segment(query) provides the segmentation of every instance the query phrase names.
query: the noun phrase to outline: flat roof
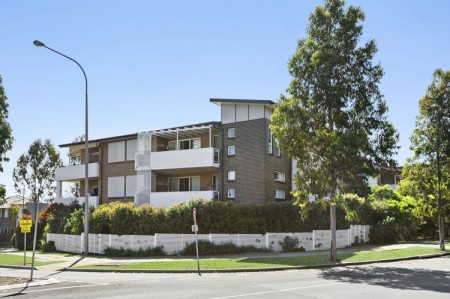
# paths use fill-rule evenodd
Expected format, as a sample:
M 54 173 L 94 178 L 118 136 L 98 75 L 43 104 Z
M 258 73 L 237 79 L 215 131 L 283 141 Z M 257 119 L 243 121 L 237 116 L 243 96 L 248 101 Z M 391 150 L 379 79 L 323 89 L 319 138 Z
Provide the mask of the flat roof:
M 276 103 L 270 100 L 252 99 L 232 99 L 214 98 L 210 98 L 210 102 L 213 103 L 220 105 L 223 103 L 228 103 L 247 104 L 258 104 L 269 105 L 273 105 Z

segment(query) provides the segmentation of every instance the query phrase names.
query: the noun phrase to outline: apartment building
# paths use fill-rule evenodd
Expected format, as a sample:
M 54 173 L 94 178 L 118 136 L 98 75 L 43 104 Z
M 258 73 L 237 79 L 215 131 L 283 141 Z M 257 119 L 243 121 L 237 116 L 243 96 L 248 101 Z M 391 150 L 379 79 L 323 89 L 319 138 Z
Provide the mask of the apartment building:
M 274 102 L 266 100 L 210 99 L 211 103 L 218 105 L 221 110 L 221 120 L 209 122 L 111 137 L 89 141 L 89 190 L 89 203 L 95 206 L 115 201 L 134 202 L 138 205 L 149 203 L 155 206 L 168 207 L 174 204 L 185 202 L 192 198 L 201 198 L 205 200 L 230 200 L 240 203 L 265 203 L 269 201 L 290 199 L 292 169 L 291 160 L 283 155 L 272 136 L 269 127 L 269 120 L 273 112 Z M 57 202 L 84 201 L 84 142 L 59 145 L 63 148 L 68 148 L 72 156 L 77 158 L 80 164 L 58 168 L 55 174 L 57 185 Z M 81 195 L 77 198 L 62 198 L 62 186 L 63 182 L 79 182 Z

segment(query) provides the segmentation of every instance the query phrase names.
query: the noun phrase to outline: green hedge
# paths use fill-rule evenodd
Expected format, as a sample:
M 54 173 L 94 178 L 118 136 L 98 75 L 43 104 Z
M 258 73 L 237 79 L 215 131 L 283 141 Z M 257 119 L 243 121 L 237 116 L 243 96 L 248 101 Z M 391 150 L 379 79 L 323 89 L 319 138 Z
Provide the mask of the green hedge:
M 249 204 L 237 204 L 230 202 L 221 202 L 194 200 L 186 204 L 175 205 L 167 209 L 155 208 L 150 205 L 145 205 L 137 207 L 132 203 L 124 203 L 116 202 L 99 206 L 96 210 L 91 212 L 90 219 L 90 232 L 95 233 L 125 235 L 151 235 L 157 233 L 191 233 L 191 226 L 193 222 L 192 210 L 197 207 L 197 219 L 200 233 L 254 233 L 263 234 L 267 232 L 287 232 L 310 231 L 314 229 L 329 229 L 329 208 L 328 204 L 313 202 L 301 207 L 290 202 L 274 202 L 263 205 Z M 80 232 L 82 220 L 80 210 L 75 210 L 67 219 L 64 228 L 64 233 L 76 234 Z M 345 214 L 342 209 L 338 208 L 337 221 L 338 228 L 348 228 L 349 223 L 345 218 Z M 50 227 L 49 232 L 53 232 Z

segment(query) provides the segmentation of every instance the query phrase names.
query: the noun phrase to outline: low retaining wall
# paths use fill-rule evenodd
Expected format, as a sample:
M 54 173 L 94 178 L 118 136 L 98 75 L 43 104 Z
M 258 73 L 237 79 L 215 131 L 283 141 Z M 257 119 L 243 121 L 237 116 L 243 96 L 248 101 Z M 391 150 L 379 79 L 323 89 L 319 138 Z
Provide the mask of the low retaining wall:
M 226 242 L 231 242 L 239 246 L 244 246 L 248 245 L 260 248 L 270 248 L 275 251 L 281 251 L 281 243 L 286 236 L 299 239 L 298 247 L 302 247 L 307 251 L 323 250 L 330 249 L 331 235 L 329 230 L 315 230 L 312 232 L 287 233 L 245 234 L 198 234 L 198 240 L 207 240 L 213 243 L 218 244 Z M 99 234 L 89 234 L 89 252 L 96 254 L 104 254 L 105 248 L 110 247 L 119 249 L 121 248 L 135 250 L 144 249 L 152 247 L 163 246 L 166 253 L 170 255 L 177 254 L 184 248 L 186 243 L 190 243 L 195 241 L 195 234 L 158 234 L 153 235 L 121 235 Z M 356 244 L 367 243 L 369 240 L 369 226 L 359 225 L 355 225 L 346 230 L 337 230 L 336 237 L 337 248 L 343 248 Z M 47 233 L 47 242 L 53 241 L 58 251 L 68 252 L 82 254 L 84 247 L 84 234 L 78 235 L 55 234 Z

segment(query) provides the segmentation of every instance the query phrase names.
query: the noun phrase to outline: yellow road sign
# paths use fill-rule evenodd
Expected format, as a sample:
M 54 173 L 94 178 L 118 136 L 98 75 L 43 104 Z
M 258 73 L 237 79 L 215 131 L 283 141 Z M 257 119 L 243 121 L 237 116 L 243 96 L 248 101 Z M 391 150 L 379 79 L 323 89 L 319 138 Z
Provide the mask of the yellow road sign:
M 21 232 L 24 233 L 29 233 L 31 230 L 31 226 L 21 226 Z
M 23 227 L 31 227 L 32 225 L 32 220 L 28 220 L 24 219 L 22 220 L 20 220 L 20 225 L 21 229 Z

